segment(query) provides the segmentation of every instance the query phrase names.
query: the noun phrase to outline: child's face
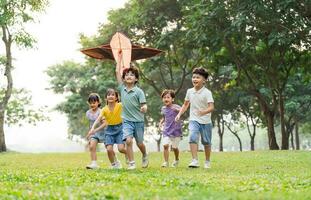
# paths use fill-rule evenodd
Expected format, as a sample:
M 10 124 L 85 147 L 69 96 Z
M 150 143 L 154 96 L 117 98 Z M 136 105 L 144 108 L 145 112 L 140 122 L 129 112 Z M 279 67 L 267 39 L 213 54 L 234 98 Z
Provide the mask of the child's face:
M 162 97 L 162 102 L 163 100 L 164 105 L 168 106 L 172 104 L 174 100 L 169 93 L 167 94 Z
M 109 92 L 106 98 L 107 98 L 107 102 L 109 103 L 113 103 L 117 101 L 117 97 L 115 93 L 116 92 Z
M 194 87 L 198 88 L 202 87 L 205 83 L 206 81 L 204 77 L 202 75 L 198 74 L 193 74 L 192 77 L 192 83 Z
M 88 103 L 90 104 L 89 105 L 92 110 L 96 110 L 98 108 L 99 104 L 99 102 L 97 101 L 92 101 Z
M 129 71 L 129 72 L 125 74 L 124 79 L 125 83 L 131 84 L 136 82 L 137 80 L 136 76 L 135 75 L 133 72 Z

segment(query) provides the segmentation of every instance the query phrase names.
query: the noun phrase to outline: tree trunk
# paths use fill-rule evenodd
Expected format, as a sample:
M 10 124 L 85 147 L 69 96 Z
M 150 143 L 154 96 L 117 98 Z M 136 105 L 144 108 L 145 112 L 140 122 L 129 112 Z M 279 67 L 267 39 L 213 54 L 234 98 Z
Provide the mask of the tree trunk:
M 295 150 L 294 141 L 293 134 L 292 130 L 289 134 L 290 134 L 290 139 L 292 150 Z
M 1 112 L 0 114 L 0 152 L 5 152 L 7 150 L 6 147 L 5 141 L 4 130 L 4 114 L 3 116 Z
M 240 138 L 238 134 L 237 135 L 237 131 L 235 131 L 232 129 L 231 128 L 229 124 L 226 124 L 226 126 L 231 133 L 236 137 L 239 143 L 239 147 L 241 152 L 242 152 L 242 143 Z
M 255 149 L 255 144 L 254 146 L 255 138 L 256 137 L 251 137 L 250 143 L 251 147 L 251 151 L 254 151 Z
M 279 147 L 276 140 L 274 126 L 274 114 L 273 114 L 267 113 L 269 114 L 265 114 L 267 122 L 268 135 L 269 149 L 272 150 L 279 150 Z
M 242 152 L 242 145 L 240 137 L 237 135 L 239 134 L 233 133 L 236 137 L 238 139 L 240 151 Z
M 299 130 L 298 122 L 296 119 L 295 121 L 295 136 L 296 150 L 300 150 L 300 145 Z
M 281 149 L 284 150 L 288 150 L 289 148 L 289 133 L 286 132 L 285 127 L 285 119 L 284 114 L 285 116 L 284 105 L 284 101 L 283 96 L 281 92 L 279 92 L 279 104 L 280 120 L 281 130 L 282 142 Z
M 2 31 L 2 39 L 5 45 L 6 56 L 5 71 L 4 76 L 6 76 L 7 80 L 7 84 L 4 95 L 0 102 L 0 152 L 6 151 L 5 137 L 4 130 L 4 124 L 5 112 L 7 105 L 12 93 L 13 87 L 13 81 L 11 72 L 12 66 L 12 58 L 11 49 L 12 39 L 6 26 L 2 25 L 1 27 Z
M 221 121 L 220 117 L 217 117 L 217 125 L 218 129 L 219 141 L 219 151 L 222 152 L 223 150 L 223 138 L 224 130 L 224 126 L 223 121 L 221 124 L 220 121 Z M 221 125 L 222 123 L 222 127 Z

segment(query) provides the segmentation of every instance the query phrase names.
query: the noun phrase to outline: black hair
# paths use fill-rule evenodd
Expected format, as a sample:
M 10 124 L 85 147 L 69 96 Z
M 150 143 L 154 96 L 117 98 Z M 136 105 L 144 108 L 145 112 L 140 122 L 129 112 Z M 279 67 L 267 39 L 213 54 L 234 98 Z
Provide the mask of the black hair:
M 165 95 L 170 94 L 171 97 L 174 98 L 175 98 L 175 91 L 170 89 L 167 89 L 163 90 L 163 91 L 161 95 L 161 97 L 162 99 Z
M 207 79 L 209 75 L 210 74 L 206 71 L 207 70 L 202 67 L 197 67 L 199 68 L 194 68 L 192 72 L 194 74 L 198 74 L 202 76 L 206 79 Z
M 88 98 L 88 103 L 95 102 L 99 102 L 98 108 L 99 107 L 101 106 L 100 96 L 96 93 L 91 93 Z
M 122 79 L 124 79 L 126 74 L 130 72 L 132 72 L 135 76 L 137 80 L 135 83 L 136 84 L 138 82 L 139 78 L 139 72 L 137 68 L 135 67 L 132 67 L 124 69 L 122 75 Z

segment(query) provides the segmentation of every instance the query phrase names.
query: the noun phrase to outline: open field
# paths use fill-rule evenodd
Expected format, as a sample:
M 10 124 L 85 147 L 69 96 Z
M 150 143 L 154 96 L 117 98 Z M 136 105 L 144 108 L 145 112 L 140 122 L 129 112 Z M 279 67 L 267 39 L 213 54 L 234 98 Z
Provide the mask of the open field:
M 160 168 L 162 161 L 162 153 L 150 153 L 150 166 L 146 169 L 141 168 L 140 154 L 136 154 L 137 170 L 129 171 L 125 169 L 119 170 L 109 169 L 107 154 L 99 153 L 99 161 L 101 168 L 97 170 L 86 170 L 85 166 L 89 161 L 89 153 L 47 154 L 30 154 L 8 153 L 0 154 L 0 199 L 311 199 L 311 152 L 303 151 L 259 151 L 255 152 L 212 153 L 212 169 L 207 170 L 202 168 L 196 169 L 188 169 L 187 165 L 190 160 L 190 153 L 182 151 L 180 167 L 176 168 Z M 203 164 L 203 154 L 200 152 L 201 164 Z M 119 157 L 125 167 L 124 158 L 119 155 Z

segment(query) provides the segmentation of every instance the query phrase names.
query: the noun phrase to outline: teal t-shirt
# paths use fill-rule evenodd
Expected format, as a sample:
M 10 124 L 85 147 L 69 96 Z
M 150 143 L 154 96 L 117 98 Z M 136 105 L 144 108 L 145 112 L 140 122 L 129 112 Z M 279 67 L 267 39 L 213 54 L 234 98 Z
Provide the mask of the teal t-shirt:
M 140 88 L 135 85 L 132 89 L 128 90 L 126 88 L 124 84 L 120 84 L 119 87 L 120 92 L 121 96 L 121 100 L 123 108 L 122 113 L 122 119 L 125 120 L 135 122 L 144 122 L 144 113 L 140 112 L 141 104 L 146 103 L 146 100 L 144 92 Z

